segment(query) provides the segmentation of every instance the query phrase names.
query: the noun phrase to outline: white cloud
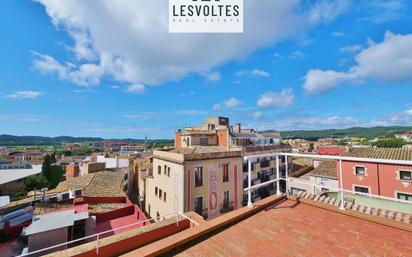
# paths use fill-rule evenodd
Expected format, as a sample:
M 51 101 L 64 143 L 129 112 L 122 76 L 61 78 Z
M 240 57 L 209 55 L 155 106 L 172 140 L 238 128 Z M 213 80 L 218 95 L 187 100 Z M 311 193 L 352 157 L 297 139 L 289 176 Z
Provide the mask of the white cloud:
M 39 55 L 33 65 L 39 70 L 46 73 L 56 73 L 60 79 L 68 80 L 81 85 L 98 85 L 102 76 L 107 76 L 122 83 L 133 85 L 137 84 L 148 85 L 160 84 L 167 81 L 180 79 L 191 73 L 201 73 L 233 60 L 245 58 L 259 48 L 270 46 L 279 41 L 295 36 L 323 22 L 329 22 L 347 10 L 349 0 L 319 0 L 314 4 L 299 0 L 283 1 L 264 0 L 254 1 L 245 1 L 245 22 L 243 34 L 168 34 L 168 1 L 149 1 L 145 0 L 125 1 L 112 0 L 100 1 L 92 1 L 74 0 L 70 1 L 36 0 L 44 6 L 54 25 L 67 31 L 74 41 L 74 45 L 68 47 L 78 62 L 74 64 L 58 61 L 48 55 Z
M 339 32 L 335 31 L 334 33 L 333 31 L 331 35 L 334 37 L 344 37 L 345 35 L 345 33 L 341 32 Z
M 188 116 L 192 116 L 205 115 L 207 114 L 207 112 L 200 110 L 179 110 L 181 111 L 177 111 L 176 114 Z
M 325 71 L 321 70 L 309 70 L 305 77 L 304 88 L 307 93 L 324 93 L 334 88 L 344 81 L 354 83 L 358 83 L 367 80 L 373 80 L 382 83 L 400 83 L 412 80 L 412 34 L 402 35 L 396 35 L 388 31 L 385 34 L 385 38 L 383 42 L 371 45 L 367 48 L 362 50 L 355 58 L 356 65 L 352 66 L 347 72 L 338 72 L 329 70 Z
M 240 77 L 250 77 L 254 78 L 261 77 L 269 77 L 270 75 L 270 73 L 264 70 L 258 69 L 254 69 L 252 70 L 242 70 L 237 72 L 236 75 Z
M 313 93 L 320 94 L 325 93 L 329 91 L 335 87 L 340 83 L 346 79 L 346 74 L 341 72 L 337 72 L 330 70 L 323 71 L 323 70 L 316 69 L 314 70 L 309 70 L 305 77 L 305 81 L 303 87 L 306 93 L 312 94 Z
M 277 52 L 276 51 L 273 55 L 274 58 L 277 59 L 279 59 L 283 57 Z
M 260 111 L 257 111 L 253 112 L 253 117 L 256 118 L 261 118 L 263 115 L 264 114 Z
M 131 113 L 123 115 L 123 118 L 130 120 L 160 120 L 165 118 L 165 116 L 163 113 L 151 112 L 143 112 L 135 114 Z
M 44 74 L 57 74 L 58 78 L 68 80 L 76 84 L 83 86 L 89 86 L 98 85 L 103 75 L 103 71 L 101 67 L 95 64 L 89 63 L 82 64 L 78 66 L 72 63 L 67 63 L 64 65 L 59 62 L 49 55 L 45 55 L 34 52 L 33 67 L 37 70 Z
M 408 15 L 408 5 L 405 0 L 363 0 L 359 5 L 366 11 L 365 17 L 359 20 L 366 21 L 375 23 L 380 24 L 391 21 L 400 19 Z
M 359 52 L 361 49 L 362 51 L 362 45 L 352 45 L 348 46 L 342 47 L 339 49 L 340 52 L 345 53 L 353 54 Z
M 304 53 L 300 51 L 296 51 L 292 52 L 289 56 L 291 58 L 296 60 L 305 58 L 307 55 Z
M 276 107 L 287 107 L 293 105 L 295 97 L 292 88 L 286 88 L 279 92 L 268 92 L 264 94 L 258 99 L 257 104 L 260 107 L 269 107 L 267 106 Z
M 308 21 L 313 22 L 320 21 L 320 20 L 324 22 L 330 22 L 336 18 L 336 17 L 344 12 L 349 8 L 351 4 L 350 0 L 328 1 L 324 0 L 326 1 L 317 1 L 312 7 L 309 13 L 308 17 Z
M 203 76 L 209 81 L 213 82 L 217 82 L 221 80 L 221 76 L 220 72 L 211 72 L 209 73 L 204 73 Z
M 253 126 L 259 130 L 268 130 L 273 129 L 282 131 L 287 130 L 317 129 L 345 128 L 357 126 L 363 126 L 366 124 L 361 121 L 350 116 L 323 116 L 301 115 L 287 115 L 278 117 L 256 122 Z
M 145 88 L 145 86 L 140 84 L 135 84 L 127 86 L 126 90 L 125 91 L 125 92 L 133 94 L 140 94 L 144 92 Z
M 44 117 L 36 116 L 38 115 L 28 114 L 4 114 L 0 113 L 0 120 L 12 121 L 29 122 L 38 122 L 44 119 Z
M 5 96 L 5 98 L 12 99 L 35 99 L 43 94 L 42 92 L 34 91 L 17 91 L 15 92 L 14 92 Z
M 239 100 L 236 98 L 232 97 L 226 100 L 221 103 L 218 103 L 213 106 L 213 109 L 216 111 L 225 108 L 232 108 L 239 107 L 242 103 L 243 102 Z
M 412 115 L 412 109 L 410 109 L 404 112 L 407 113 L 405 114 Z

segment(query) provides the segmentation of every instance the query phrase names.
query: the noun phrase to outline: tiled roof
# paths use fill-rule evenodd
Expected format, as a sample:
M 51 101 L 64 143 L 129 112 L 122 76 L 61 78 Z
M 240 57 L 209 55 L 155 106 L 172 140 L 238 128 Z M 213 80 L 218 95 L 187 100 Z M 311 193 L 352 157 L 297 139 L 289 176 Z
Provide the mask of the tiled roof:
M 124 171 L 102 171 L 96 173 L 88 174 L 84 176 L 80 176 L 72 179 L 61 182 L 59 184 L 55 189 L 48 191 L 49 194 L 65 192 L 69 190 L 83 189 L 83 196 L 96 197 L 120 197 L 125 195 L 122 189 L 122 183 L 124 175 Z
M 122 184 L 124 175 L 124 171 L 101 171 L 103 172 L 94 173 L 95 175 L 93 179 L 90 183 L 85 189 L 82 196 L 97 197 L 115 197 L 120 196 L 118 197 L 126 196 L 122 189 Z
M 197 240 L 193 240 L 186 245 L 169 252 L 165 256 L 193 257 L 198 256 L 259 256 L 263 257 L 290 256 L 381 256 L 389 255 L 398 256 L 411 256 L 412 250 L 405 242 L 411 237 L 411 233 L 400 229 L 376 224 L 367 220 L 323 209 L 291 200 L 287 200 L 258 213 L 242 221 L 236 223 L 214 234 L 210 233 L 207 237 Z M 123 255 L 126 257 L 137 256 L 136 251 Z M 177 236 L 171 236 L 168 242 L 175 243 Z M 198 229 L 209 224 L 207 223 L 194 228 Z M 210 222 L 216 224 L 219 218 Z M 144 249 L 149 250 L 150 246 Z
M 334 160 L 323 160 L 320 165 L 311 172 L 310 171 L 310 175 L 315 176 L 326 177 L 330 178 L 337 179 L 336 161 Z
M 382 159 L 397 160 L 412 160 L 412 149 L 394 148 L 350 148 L 350 149 L 341 155 L 351 157 L 368 158 Z

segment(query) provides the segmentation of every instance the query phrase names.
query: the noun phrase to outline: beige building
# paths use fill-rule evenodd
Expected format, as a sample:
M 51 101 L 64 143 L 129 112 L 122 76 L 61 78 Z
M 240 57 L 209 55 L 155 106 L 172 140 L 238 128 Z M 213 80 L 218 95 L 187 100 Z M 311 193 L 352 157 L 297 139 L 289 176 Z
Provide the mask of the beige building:
M 145 210 L 152 217 L 160 217 L 172 213 L 177 210 L 181 212 L 194 211 L 206 218 L 214 218 L 226 212 L 242 207 L 243 193 L 242 160 L 241 151 L 237 150 L 230 150 L 217 146 L 192 146 L 172 150 L 154 151 L 153 156 L 153 175 L 146 178 L 146 197 Z
M 293 176 L 292 174 L 290 177 L 291 181 L 289 181 L 288 186 L 288 191 L 292 194 L 296 195 L 301 192 L 306 192 L 312 194 L 318 194 L 323 193 L 329 191 L 337 191 L 339 187 L 338 182 L 336 167 L 336 160 L 324 160 L 320 162 L 318 167 L 309 172 L 302 175 Z

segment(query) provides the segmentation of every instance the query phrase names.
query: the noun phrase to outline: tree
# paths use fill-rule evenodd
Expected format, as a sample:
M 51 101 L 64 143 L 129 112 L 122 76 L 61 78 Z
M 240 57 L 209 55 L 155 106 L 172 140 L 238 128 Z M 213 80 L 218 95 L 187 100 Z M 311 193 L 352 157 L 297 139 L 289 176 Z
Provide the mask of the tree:
M 50 181 L 51 175 L 51 156 L 48 154 L 47 154 L 44 159 L 42 166 L 42 174 L 44 178 L 48 181 Z
M 56 154 L 54 151 L 50 157 L 51 159 L 51 164 L 52 164 L 56 163 L 57 159 L 56 161 Z
M 314 150 L 314 143 L 310 143 L 309 146 L 309 152 L 313 152 Z
M 64 176 L 64 171 L 62 167 L 60 166 L 51 166 L 50 179 L 48 180 L 49 188 L 49 189 L 53 189 L 53 188 L 57 187 L 58 184 L 63 180 Z
M 402 146 L 406 144 L 404 140 L 396 138 L 388 138 L 390 139 L 385 139 L 379 140 L 373 144 L 375 146 L 385 148 L 401 148 Z
M 26 193 L 34 190 L 38 190 L 44 188 L 48 186 L 48 182 L 45 177 L 41 174 L 37 174 L 37 175 L 30 176 L 24 179 L 23 184 L 23 191 Z

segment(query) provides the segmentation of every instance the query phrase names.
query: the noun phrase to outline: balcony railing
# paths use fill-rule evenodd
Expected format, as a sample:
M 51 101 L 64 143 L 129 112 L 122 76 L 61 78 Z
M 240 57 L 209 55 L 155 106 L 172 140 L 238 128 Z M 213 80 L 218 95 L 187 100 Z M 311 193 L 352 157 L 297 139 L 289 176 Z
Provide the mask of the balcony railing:
M 231 202 L 227 202 L 220 204 L 220 213 L 226 213 L 232 211 L 234 208 L 234 203 L 233 201 Z
M 259 189 L 276 182 L 277 194 L 281 194 L 281 190 L 288 194 L 288 187 L 289 182 L 299 183 L 307 186 L 311 186 L 316 188 L 327 189 L 330 191 L 336 191 L 340 196 L 339 204 L 341 210 L 345 210 L 344 201 L 344 193 L 357 194 L 374 198 L 391 201 L 410 204 L 412 205 L 412 202 L 403 199 L 399 199 L 395 197 L 391 197 L 373 194 L 369 192 L 367 193 L 356 192 L 353 190 L 344 189 L 342 162 L 344 161 L 355 162 L 361 162 L 385 164 L 403 165 L 412 166 L 412 161 L 404 160 L 381 159 L 377 158 L 366 158 L 343 156 L 317 155 L 311 154 L 289 153 L 268 153 L 266 154 L 262 154 L 252 155 L 244 157 L 244 160 L 251 161 L 255 160 L 257 158 L 262 158 L 275 157 L 280 159 L 285 158 L 291 159 L 293 157 L 297 157 L 336 160 L 338 167 L 337 167 L 339 176 L 338 183 L 339 183 L 337 187 L 314 184 L 302 181 L 298 181 L 294 178 L 290 178 L 288 173 L 290 162 L 285 162 L 285 167 L 281 167 L 279 162 L 276 168 L 276 173 L 280 175 L 272 179 L 274 174 L 270 174 L 270 181 L 262 181 L 258 184 L 252 183 L 252 179 L 248 180 L 248 186 L 243 190 L 247 192 L 247 203 L 248 207 L 253 207 L 252 198 L 254 201 L 254 193 Z M 282 190 L 280 181 L 284 181 L 284 186 L 286 189 Z M 253 170 L 249 170 L 247 175 L 251 176 Z
M 261 162 L 261 168 L 266 168 L 270 166 L 269 160 L 268 160 Z

